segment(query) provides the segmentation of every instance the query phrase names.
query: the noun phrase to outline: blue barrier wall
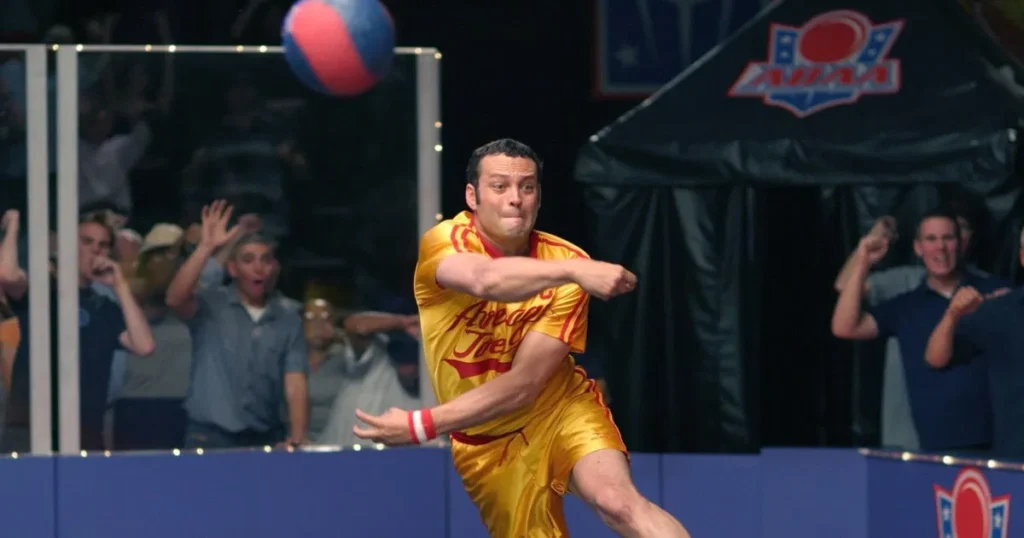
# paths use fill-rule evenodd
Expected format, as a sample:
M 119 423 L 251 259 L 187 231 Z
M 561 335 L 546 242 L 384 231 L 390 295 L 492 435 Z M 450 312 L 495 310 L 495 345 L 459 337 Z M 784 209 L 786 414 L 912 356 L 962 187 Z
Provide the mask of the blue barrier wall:
M 469 501 L 444 449 L 417 449 L 324 453 L 226 453 L 6 459 L 0 461 L 0 502 L 4 535 L 32 538 L 179 538 L 183 536 L 295 537 L 308 536 L 479 538 L 487 537 L 474 506 Z M 696 538 L 821 538 L 1024 538 L 1024 523 L 1011 527 L 1009 515 L 1013 498 L 1024 495 L 1024 473 L 867 457 L 853 450 L 766 450 L 760 455 L 633 455 L 634 480 L 646 496 L 683 520 Z M 579 500 L 568 496 L 565 508 L 573 536 L 600 538 L 613 536 Z

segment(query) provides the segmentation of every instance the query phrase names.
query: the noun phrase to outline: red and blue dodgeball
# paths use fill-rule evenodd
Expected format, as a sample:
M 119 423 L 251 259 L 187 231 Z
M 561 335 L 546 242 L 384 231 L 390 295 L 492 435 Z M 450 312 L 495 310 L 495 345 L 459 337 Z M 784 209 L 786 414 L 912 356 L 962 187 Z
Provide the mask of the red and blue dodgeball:
M 334 96 L 355 96 L 369 90 L 388 74 L 393 63 L 395 40 L 393 21 L 385 7 L 377 0 L 301 0 L 292 6 L 284 21 L 282 36 L 284 55 L 291 68 L 303 84 L 318 92 Z

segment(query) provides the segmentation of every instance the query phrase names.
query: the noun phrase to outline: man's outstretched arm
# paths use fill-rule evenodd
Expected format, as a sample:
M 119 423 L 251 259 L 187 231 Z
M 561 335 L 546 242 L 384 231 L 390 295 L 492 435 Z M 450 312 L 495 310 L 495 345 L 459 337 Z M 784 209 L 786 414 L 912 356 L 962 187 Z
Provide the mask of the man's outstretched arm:
M 494 259 L 478 254 L 460 253 L 447 256 L 437 265 L 435 278 L 438 285 L 486 300 L 500 302 L 518 302 L 534 296 L 545 290 L 575 282 L 593 295 L 605 299 L 633 290 L 637 277 L 621 266 L 583 258 L 564 260 L 541 260 L 524 257 L 507 257 Z
M 582 352 L 585 347 L 589 298 L 580 286 L 570 285 L 559 288 L 544 317 L 533 324 L 517 348 L 509 371 L 434 408 L 410 412 L 394 409 L 376 417 L 357 411 L 357 417 L 371 427 L 367 428 L 356 427 L 353 432 L 360 437 L 390 444 L 403 444 L 411 442 L 424 442 L 441 434 L 464 430 L 512 413 L 533 403 L 549 380 L 571 351 Z
M 569 260 L 546 261 L 525 257 L 508 257 L 493 259 L 483 255 L 468 253 L 458 253 L 446 257 L 437 265 L 436 280 L 440 286 L 480 298 L 500 302 L 518 302 L 534 296 L 544 290 L 557 287 L 574 281 L 573 261 Z
M 532 403 L 536 398 L 561 361 L 566 359 L 570 347 L 560 340 L 542 333 L 530 332 L 522 341 L 517 351 L 510 370 L 450 401 L 430 409 L 410 412 L 394 408 L 379 416 L 373 416 L 356 409 L 356 416 L 369 427 L 356 426 L 353 431 L 358 437 L 391 445 L 397 445 L 427 441 L 441 435 L 477 426 L 516 411 Z
M 538 332 L 529 332 L 521 342 L 509 371 L 451 400 L 432 409 L 431 413 L 438 436 L 478 426 L 505 415 L 510 414 L 533 403 L 558 366 L 569 355 L 569 345 L 555 338 Z

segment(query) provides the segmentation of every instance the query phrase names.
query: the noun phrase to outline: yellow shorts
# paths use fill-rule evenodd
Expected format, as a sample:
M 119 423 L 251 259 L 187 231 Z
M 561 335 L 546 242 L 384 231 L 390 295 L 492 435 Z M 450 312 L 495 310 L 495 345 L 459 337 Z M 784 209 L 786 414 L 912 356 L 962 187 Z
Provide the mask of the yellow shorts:
M 563 510 L 563 496 L 568 489 L 571 471 L 577 462 L 586 455 L 602 449 L 614 449 L 626 453 L 626 447 L 595 382 L 587 378 L 582 369 L 576 368 L 571 389 L 557 406 L 533 418 L 520 430 L 499 436 L 469 436 L 457 433 L 451 435 L 454 464 L 470 497 L 479 509 L 484 523 L 493 538 L 551 538 L 568 536 Z

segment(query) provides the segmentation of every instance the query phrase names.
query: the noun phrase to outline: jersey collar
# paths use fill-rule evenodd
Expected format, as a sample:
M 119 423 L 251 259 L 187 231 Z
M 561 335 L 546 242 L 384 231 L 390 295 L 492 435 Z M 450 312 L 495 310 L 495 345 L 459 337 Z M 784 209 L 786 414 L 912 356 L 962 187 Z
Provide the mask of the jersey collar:
M 494 244 L 485 237 L 477 228 L 475 224 L 475 214 L 468 211 L 469 215 L 470 226 L 479 239 L 484 250 L 487 255 L 492 258 L 500 258 L 505 256 L 503 252 Z M 537 258 L 537 253 L 539 241 L 537 231 L 531 231 L 530 238 L 529 256 L 532 258 Z

